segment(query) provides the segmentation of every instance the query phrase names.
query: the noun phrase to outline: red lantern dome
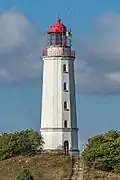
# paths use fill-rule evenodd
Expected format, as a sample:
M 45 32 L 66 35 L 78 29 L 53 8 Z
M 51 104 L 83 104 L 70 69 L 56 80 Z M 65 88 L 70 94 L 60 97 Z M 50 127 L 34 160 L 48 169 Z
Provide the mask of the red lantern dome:
M 48 31 L 49 34 L 56 33 L 66 33 L 67 31 L 67 30 L 66 26 L 61 23 L 61 19 L 59 17 L 56 23 L 57 24 L 52 25 L 49 32 Z

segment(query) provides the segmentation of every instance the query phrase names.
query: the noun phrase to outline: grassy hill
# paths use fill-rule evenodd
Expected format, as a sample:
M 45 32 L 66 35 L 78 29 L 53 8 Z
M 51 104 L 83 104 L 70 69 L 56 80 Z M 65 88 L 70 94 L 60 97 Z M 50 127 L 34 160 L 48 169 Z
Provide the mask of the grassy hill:
M 108 172 L 96 170 L 88 167 L 86 167 L 84 173 L 84 180 L 120 180 L 120 176 L 116 174 Z
M 0 180 L 15 180 L 16 178 L 16 176 L 20 170 L 22 166 L 29 168 L 29 169 L 32 173 L 35 179 L 36 180 L 68 180 L 71 173 L 72 164 L 71 162 L 71 158 L 63 155 L 59 155 L 41 154 L 42 155 L 38 155 L 31 157 L 26 157 L 22 156 L 11 158 L 6 160 L 0 161 Z

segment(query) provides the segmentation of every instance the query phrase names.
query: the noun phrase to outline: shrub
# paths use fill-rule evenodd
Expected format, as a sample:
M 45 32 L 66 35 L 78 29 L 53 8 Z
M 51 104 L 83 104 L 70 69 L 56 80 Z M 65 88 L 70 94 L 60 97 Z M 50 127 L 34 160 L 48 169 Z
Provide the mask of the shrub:
M 29 169 L 25 168 L 24 168 L 22 169 L 21 169 L 18 175 L 17 174 L 16 180 L 34 180 L 33 176 Z

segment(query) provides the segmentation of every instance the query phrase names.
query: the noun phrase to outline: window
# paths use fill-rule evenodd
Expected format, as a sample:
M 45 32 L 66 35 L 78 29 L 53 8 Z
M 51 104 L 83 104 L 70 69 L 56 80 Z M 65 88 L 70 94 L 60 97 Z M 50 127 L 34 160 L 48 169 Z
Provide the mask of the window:
M 64 64 L 63 67 L 63 72 L 67 72 L 66 64 Z
M 61 45 L 62 43 L 62 34 L 56 34 L 56 45 Z
M 63 86 L 63 90 L 66 91 L 67 91 L 67 83 L 64 83 Z
M 67 120 L 65 120 L 64 123 L 64 127 L 67 128 Z
M 55 34 L 50 34 L 50 45 L 55 45 L 56 42 L 56 38 Z
M 68 105 L 67 101 L 64 101 L 64 110 L 68 110 Z

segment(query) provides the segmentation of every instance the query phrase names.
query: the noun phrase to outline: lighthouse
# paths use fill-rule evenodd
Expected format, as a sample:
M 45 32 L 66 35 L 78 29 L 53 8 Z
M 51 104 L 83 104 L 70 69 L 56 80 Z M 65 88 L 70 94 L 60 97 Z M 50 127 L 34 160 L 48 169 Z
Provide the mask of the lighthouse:
M 45 143 L 43 148 L 46 150 L 59 150 L 66 151 L 70 154 L 75 155 L 79 155 L 78 144 L 78 132 L 77 123 L 76 108 L 75 87 L 74 70 L 75 52 L 72 48 L 71 43 L 71 31 L 68 31 L 65 25 L 61 23 L 61 19 L 58 18 L 56 23 L 50 27 L 50 29 L 47 35 L 47 45 L 46 49 L 42 51 L 43 65 L 43 77 L 42 96 L 42 100 L 41 123 L 41 127 L 40 131 Z

